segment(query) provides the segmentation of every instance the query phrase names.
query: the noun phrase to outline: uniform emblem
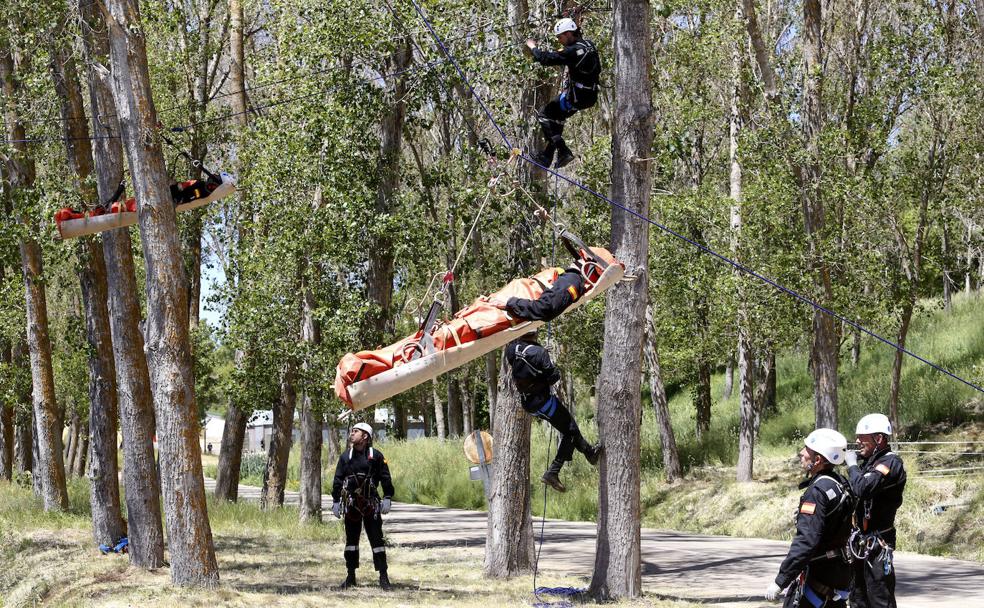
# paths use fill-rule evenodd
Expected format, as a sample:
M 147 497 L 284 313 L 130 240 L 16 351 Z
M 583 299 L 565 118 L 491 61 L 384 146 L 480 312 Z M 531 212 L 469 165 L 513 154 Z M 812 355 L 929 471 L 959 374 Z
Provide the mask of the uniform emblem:
M 816 504 L 812 502 L 803 502 L 800 508 L 800 513 L 811 515 L 814 514 L 815 510 Z
M 569 285 L 568 290 L 574 300 L 578 299 L 578 294 L 576 289 L 574 286 L 570 286 Z
M 877 465 L 876 465 L 875 469 L 884 475 L 888 475 L 890 473 L 890 469 L 887 465 L 883 464 L 879 464 Z

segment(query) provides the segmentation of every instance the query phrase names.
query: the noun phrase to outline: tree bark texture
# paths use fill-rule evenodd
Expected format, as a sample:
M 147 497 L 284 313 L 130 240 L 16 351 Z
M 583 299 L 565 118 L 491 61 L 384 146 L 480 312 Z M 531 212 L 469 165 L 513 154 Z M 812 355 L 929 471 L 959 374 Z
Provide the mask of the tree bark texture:
M 248 415 L 239 407 L 234 402 L 230 402 L 226 414 L 219 456 L 216 484 L 214 493 L 217 498 L 233 502 L 237 501 L 242 459 L 242 454 Z
M 802 133 L 806 148 L 806 157 L 799 168 L 801 197 L 809 251 L 810 266 L 814 274 L 814 297 L 826 308 L 834 301 L 829 263 L 825 258 L 823 239 L 825 224 L 825 213 L 821 190 L 820 139 L 822 124 L 822 95 L 823 73 L 821 37 L 821 0 L 803 0 L 804 27 L 803 36 L 804 70 L 802 116 Z M 832 317 L 816 309 L 813 317 L 812 368 L 814 379 L 814 398 L 817 427 L 837 428 L 837 401 L 839 350 L 838 326 Z
M 174 206 L 171 199 L 162 151 L 156 133 L 158 121 L 151 93 L 144 37 L 137 0 L 107 0 L 110 55 L 112 60 L 113 92 L 138 206 L 138 217 L 145 261 L 148 310 L 146 325 L 146 349 L 156 416 L 161 480 L 170 555 L 172 581 L 178 585 L 217 586 L 219 576 L 207 511 L 198 436 L 198 426 L 188 329 L 188 306 Z
M 161 490 L 154 450 L 155 420 L 144 341 L 139 325 L 141 314 L 129 230 L 113 230 L 102 233 L 102 251 L 105 261 L 109 318 L 116 375 L 119 422 L 122 436 L 123 468 L 130 562 L 136 567 L 154 569 L 164 565 L 164 542 L 161 509 Z M 90 107 L 92 111 L 93 148 L 98 196 L 101 201 L 109 200 L 115 193 L 123 178 L 123 154 L 110 74 L 108 70 L 109 46 L 105 24 L 96 4 L 81 2 L 80 9 L 86 25 L 83 38 L 88 66 Z
M 0 404 L 0 479 L 12 481 L 15 450 L 15 428 L 14 405 L 12 401 L 5 401 Z M 10 345 L 4 339 L 0 339 L 0 365 L 10 366 L 12 362 L 12 355 Z M 3 281 L 3 269 L 0 265 L 0 281 Z
M 600 379 L 597 391 L 599 436 L 605 438 L 605 452 L 600 462 L 598 532 L 594 571 L 588 593 L 598 601 L 627 597 L 638 597 L 641 593 L 640 516 L 640 440 L 642 355 L 648 288 L 649 226 L 621 209 L 612 209 L 612 252 L 638 277 L 634 282 L 617 284 L 608 292 Z M 650 6 L 648 0 L 622 0 L 614 5 L 613 24 L 613 42 L 615 58 L 615 103 L 612 133 L 612 198 L 636 213 L 648 216 L 652 174 L 648 162 L 639 160 L 650 157 L 653 135 L 653 113 L 650 83 L 651 49 Z
M 35 439 L 38 447 L 38 458 L 34 460 L 38 474 L 35 478 L 40 485 L 45 511 L 68 509 L 68 502 L 64 462 L 61 450 L 61 420 L 55 395 L 41 250 L 37 242 L 32 237 L 23 237 L 20 243 L 20 253 L 24 284 L 27 324 L 27 338 L 31 364 L 34 414 L 36 419 Z M 16 79 L 14 59 L 10 48 L 1 48 L 0 53 L 0 79 L 6 104 L 4 109 L 7 138 L 14 141 L 5 172 L 12 191 L 27 190 L 33 187 L 36 175 L 34 161 L 27 151 L 25 131 L 16 106 L 20 86 Z M 28 217 L 21 217 L 22 223 L 28 224 Z
M 406 78 L 402 76 L 394 80 L 390 107 L 381 120 L 381 138 L 377 192 L 375 210 L 380 217 L 393 212 L 398 194 L 401 176 L 401 155 L 403 127 L 406 111 L 404 100 L 407 89 Z M 390 331 L 394 265 L 393 236 L 385 231 L 373 236 L 367 277 L 368 299 L 378 308 L 368 316 L 370 343 L 382 342 L 382 338 Z M 409 43 L 401 43 L 392 57 L 392 65 L 385 67 L 389 72 L 398 72 L 405 69 L 411 61 L 411 47 Z
M 654 320 L 653 304 L 649 304 L 646 309 L 646 324 L 645 355 L 648 372 L 651 398 L 656 421 L 660 434 L 664 468 L 668 483 L 683 477 L 682 470 L 668 407 L 668 402 L 659 359 Z
M 324 427 L 323 417 L 315 402 L 311 390 L 305 389 L 302 400 L 301 429 L 301 441 L 302 447 L 300 467 L 300 521 L 321 521 L 322 499 L 322 471 L 321 454 L 323 439 L 322 431 Z M 319 346 L 321 339 L 320 327 L 313 314 L 317 304 L 313 293 L 309 287 L 304 287 L 301 339 L 310 347 L 308 352 L 312 352 Z M 303 365 L 306 372 L 314 372 L 310 368 L 309 362 L 305 361 Z
M 755 406 L 754 399 L 754 366 L 751 343 L 745 277 L 736 269 L 734 275 L 738 302 L 736 319 L 737 341 L 737 363 L 739 374 L 739 449 L 736 474 L 737 481 L 749 481 L 753 480 Z M 730 214 L 731 233 L 731 252 L 735 260 L 741 262 L 743 246 L 741 235 L 744 217 L 742 195 L 742 168 L 739 155 L 740 136 L 743 125 L 743 87 L 744 43 L 735 43 L 732 49 L 732 83 L 729 128 L 729 196 L 732 202 Z M 753 11 L 746 23 L 751 27 L 757 28 Z M 736 6 L 736 18 L 742 19 L 742 6 Z M 764 51 L 753 44 L 756 54 Z M 772 87 L 774 96 L 774 80 L 765 87 Z
M 462 432 L 462 399 L 460 383 L 456 377 L 449 376 L 447 386 L 447 395 L 448 399 L 447 404 L 447 416 L 448 438 L 454 438 L 460 437 Z
M 273 410 L 273 426 L 265 471 L 261 496 L 261 508 L 268 509 L 283 506 L 286 487 L 289 454 L 292 442 L 293 421 L 297 398 L 296 387 L 296 370 L 293 362 L 287 362 L 281 381 L 281 395 Z
M 121 514 L 117 457 L 118 411 L 116 373 L 109 317 L 106 267 L 101 244 L 94 238 L 79 239 L 78 251 L 81 262 L 79 273 L 84 309 L 88 349 L 89 391 L 89 414 L 88 433 L 82 434 L 91 442 L 92 460 L 89 472 L 94 541 L 98 544 L 114 544 L 126 534 Z M 67 158 L 77 178 L 77 186 L 84 202 L 91 207 L 99 203 L 97 191 L 91 180 L 93 169 L 93 157 L 88 128 L 84 119 L 86 112 L 74 58 L 56 41 L 51 65 L 56 92 L 61 102 L 61 114 L 66 140 Z M 74 475 L 82 474 L 78 462 L 84 462 L 87 452 L 86 441 L 79 442 L 76 438 Z
M 432 383 L 432 395 L 435 423 L 438 439 L 442 441 L 446 439 L 445 422 L 443 404 L 439 396 L 437 389 L 437 380 L 435 379 Z
M 531 416 L 522 409 L 509 366 L 503 356 L 499 374 L 498 401 L 494 404 L 496 424 L 494 439 L 493 477 L 488 502 L 487 532 L 484 565 L 484 576 L 492 578 L 507 578 L 528 573 L 533 563 L 534 544 L 531 509 L 530 474 L 530 450 Z

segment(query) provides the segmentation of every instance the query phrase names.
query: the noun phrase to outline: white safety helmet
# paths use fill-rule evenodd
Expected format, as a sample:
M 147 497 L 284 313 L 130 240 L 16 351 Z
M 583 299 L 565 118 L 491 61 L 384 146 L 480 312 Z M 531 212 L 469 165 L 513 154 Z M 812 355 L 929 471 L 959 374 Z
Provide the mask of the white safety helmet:
M 356 424 L 351 428 L 362 431 L 367 434 L 371 440 L 373 436 L 373 431 L 372 427 L 368 423 L 361 422 Z
M 826 428 L 821 428 L 815 430 L 808 435 L 805 441 L 806 447 L 821 455 L 829 462 L 835 465 L 844 463 L 846 455 L 847 442 L 845 437 L 840 433 L 835 430 Z
M 861 418 L 858 423 L 856 429 L 856 434 L 872 434 L 881 433 L 887 435 L 891 435 L 893 431 L 891 422 L 888 417 L 880 413 L 872 413 Z
M 554 35 L 558 36 L 565 32 L 570 32 L 577 31 L 579 28 L 573 19 L 567 18 L 562 18 L 555 23 L 554 30 Z

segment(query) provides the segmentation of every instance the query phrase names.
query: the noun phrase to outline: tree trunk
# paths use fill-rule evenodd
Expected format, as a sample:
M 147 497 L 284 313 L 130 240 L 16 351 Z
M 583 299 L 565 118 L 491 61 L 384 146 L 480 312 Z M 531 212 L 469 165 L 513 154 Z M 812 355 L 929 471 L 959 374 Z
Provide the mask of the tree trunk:
M 171 564 L 171 579 L 175 584 L 213 587 L 218 584 L 219 576 L 207 511 L 197 429 L 198 424 L 188 330 L 188 305 L 175 214 L 161 148 L 155 134 L 158 122 L 151 92 L 146 53 L 137 0 L 106 0 L 110 53 L 112 59 L 113 91 L 138 207 L 138 217 L 145 261 L 148 313 L 146 324 L 146 350 L 157 424 L 160 470 Z
M 134 566 L 150 570 L 164 565 L 164 543 L 161 510 L 160 484 L 154 451 L 155 421 L 143 336 L 139 326 L 141 316 L 129 230 L 113 230 L 101 234 L 107 281 L 109 318 L 116 374 L 120 429 L 123 439 L 123 467 L 130 560 Z M 120 132 L 107 64 L 109 52 L 107 32 L 97 6 L 91 3 L 79 3 L 85 25 L 83 37 L 89 73 L 89 90 L 92 119 L 93 147 L 98 195 L 101 201 L 110 200 L 124 177 Z
M 733 392 L 734 378 L 735 359 L 733 356 L 729 356 L 727 360 L 724 375 L 724 384 L 722 390 L 722 398 L 726 400 L 730 398 Z
M 66 478 L 72 474 L 72 469 L 71 465 L 74 461 L 76 447 L 78 442 L 79 432 L 79 424 L 77 412 L 73 409 L 71 416 L 71 421 L 67 430 L 68 435 L 63 447 L 63 458 L 66 463 Z
M 341 445 L 339 437 L 339 428 L 333 416 L 327 416 L 327 434 L 328 438 L 327 457 L 327 462 L 336 462 L 341 454 Z
M 598 531 L 594 572 L 588 593 L 598 601 L 641 595 L 640 518 L 640 478 L 641 360 L 648 289 L 649 226 L 620 209 L 612 209 L 612 251 L 638 278 L 635 282 L 618 284 L 608 292 L 605 319 L 604 346 L 598 390 L 598 418 L 599 436 L 605 438 L 605 452 L 600 463 Z M 650 78 L 651 54 L 650 7 L 648 0 L 626 0 L 615 4 L 613 19 L 613 42 L 615 58 L 615 103 L 612 134 L 612 175 L 611 198 L 635 213 L 648 216 L 651 187 L 651 173 L 648 161 L 639 160 L 650 158 L 653 134 Z
M 381 142 L 378 169 L 379 180 L 375 208 L 376 215 L 381 217 L 393 213 L 399 192 L 402 165 L 400 157 L 402 145 L 402 134 L 406 111 L 404 100 L 407 88 L 406 77 L 400 76 L 394 82 L 390 105 L 381 122 Z M 388 231 L 381 231 L 373 237 L 367 277 L 368 299 L 377 308 L 367 316 L 368 328 L 371 343 L 382 342 L 383 336 L 390 332 L 394 265 L 393 235 Z M 409 43 L 400 42 L 397 51 L 391 56 L 392 64 L 385 67 L 393 73 L 404 70 L 411 60 L 411 47 Z
M 739 374 L 739 450 L 735 478 L 740 482 L 753 480 L 755 435 L 754 368 L 749 323 L 750 317 L 747 303 L 745 277 L 735 269 L 737 305 L 736 325 L 737 333 L 737 363 Z M 734 43 L 732 50 L 732 80 L 729 128 L 729 196 L 732 202 L 730 216 L 732 237 L 731 248 L 733 257 L 740 263 L 743 251 L 742 230 L 744 219 L 742 168 L 739 151 L 744 112 L 742 105 L 744 94 L 743 86 L 744 46 L 742 41 Z M 740 4 L 736 9 L 736 17 L 739 21 L 744 16 Z M 757 29 L 754 12 L 746 23 L 751 23 Z M 756 53 L 765 51 L 753 44 Z M 770 81 L 765 86 L 774 88 L 774 81 Z
M 461 436 L 462 428 L 462 400 L 460 384 L 456 377 L 449 377 L 447 387 L 448 406 L 447 407 L 448 413 L 447 418 L 448 438 L 456 438 Z
M 496 358 L 497 352 L 496 350 L 485 355 L 484 359 L 485 363 L 487 390 L 489 417 L 489 431 L 491 434 L 494 430 L 493 409 L 498 397 L 498 363 Z
M 293 419 L 296 406 L 296 372 L 293 362 L 287 362 L 281 382 L 281 395 L 273 410 L 273 426 L 265 471 L 261 496 L 261 508 L 267 510 L 283 506 L 287 479 L 289 455 L 292 442 Z
M 18 396 L 21 407 L 15 415 L 15 431 L 16 437 L 15 456 L 18 473 L 31 473 L 34 469 L 34 430 L 33 411 L 30 407 L 31 399 L 29 391 Z M 11 349 L 13 363 L 18 366 L 22 366 L 26 358 L 26 346 L 22 341 L 18 340 Z
M 0 479 L 8 481 L 12 480 L 13 474 L 15 435 L 14 402 L 5 400 L 0 403 Z M 12 357 L 10 345 L 5 339 L 0 338 L 0 365 L 8 369 L 12 363 Z M 4 277 L 4 270 L 0 264 L 0 283 Z
M 711 417 L 711 409 L 712 403 L 710 382 L 711 378 L 711 373 L 710 364 L 705 360 L 698 360 L 698 365 L 696 382 L 692 390 L 692 395 L 696 416 L 696 436 L 698 440 L 702 439 L 709 430 Z
M 670 417 L 667 398 L 660 365 L 656 340 L 653 306 L 650 302 L 646 309 L 646 322 L 645 357 L 648 368 L 651 398 L 656 421 L 660 434 L 664 468 L 667 480 L 671 482 L 682 477 L 682 469 Z
M 498 400 L 495 405 L 497 423 L 494 436 L 495 454 L 493 461 L 493 475 L 488 502 L 487 532 L 484 565 L 484 576 L 492 578 L 507 578 L 528 573 L 532 565 L 534 547 L 531 508 L 530 475 L 530 446 L 531 418 L 521 407 L 518 393 L 507 362 L 503 356 L 499 375 Z
M 119 405 L 120 430 L 123 436 L 123 484 L 125 488 L 130 563 L 140 568 L 155 569 L 164 565 L 164 533 L 161 521 L 161 491 L 154 451 L 155 419 L 143 335 L 140 330 L 140 305 L 129 230 L 111 230 L 102 234 L 102 251 L 105 259 L 110 321 Z M 109 44 L 104 23 L 94 4 L 88 3 L 80 6 L 86 24 L 83 37 L 89 71 L 89 99 L 93 114 L 92 120 L 93 146 L 99 200 L 106 201 L 112 197 L 123 178 L 123 151 L 119 140 L 120 132 L 108 69 Z
M 79 442 L 76 450 L 75 457 L 71 465 L 73 475 L 80 478 L 86 475 L 86 469 L 87 459 L 90 447 L 89 424 L 83 421 L 80 424 Z M 116 491 L 118 500 L 118 496 L 119 490 L 117 481 Z M 120 524 L 122 528 L 122 520 L 120 517 Z M 117 510 L 120 503 L 117 502 Z M 95 512 L 93 515 L 95 524 Z
M 233 402 L 229 402 L 221 443 L 218 463 L 216 484 L 214 494 L 217 498 L 235 502 L 238 498 L 238 488 L 240 477 L 243 447 L 248 419 L 248 415 Z M 241 351 L 237 351 L 236 355 L 242 355 Z
M 229 87 L 233 93 L 230 100 L 231 109 L 236 115 L 236 122 L 245 126 L 247 119 L 247 104 L 245 86 L 244 20 L 244 13 L 242 0 L 229 0 L 230 30 L 230 56 Z
M 825 214 L 821 191 L 820 152 L 820 139 L 822 124 L 822 95 L 823 73 L 821 38 L 821 0 L 803 0 L 804 25 L 803 40 L 804 72 L 802 114 L 802 132 L 806 147 L 806 157 L 799 169 L 801 194 L 805 227 L 809 248 L 809 265 L 814 273 L 814 297 L 826 308 L 834 301 L 830 269 L 822 243 L 825 226 Z M 817 427 L 837 428 L 837 399 L 839 347 L 838 326 L 830 315 L 815 309 L 813 318 L 812 367 L 814 378 L 814 398 Z
M 437 379 L 432 382 L 432 394 L 433 406 L 437 436 L 439 440 L 444 441 L 446 438 L 443 405 L 439 397 L 437 389 Z
M 324 424 L 321 409 L 316 406 L 311 390 L 306 388 L 302 400 L 301 429 L 301 441 L 302 447 L 300 469 L 300 521 L 321 521 L 322 473 L 321 453 L 323 441 L 323 432 Z M 311 288 L 305 285 L 303 292 L 302 326 L 301 337 L 308 347 L 308 352 L 313 353 L 320 345 L 321 339 L 320 326 L 314 315 L 317 304 Z M 309 359 L 305 360 L 303 365 L 305 373 L 313 373 Z
M 113 545 L 126 534 L 121 514 L 117 452 L 118 411 L 116 373 L 109 317 L 106 265 L 102 248 L 94 237 L 79 240 L 78 249 L 81 265 L 79 274 L 85 311 L 86 333 L 88 345 L 89 393 L 89 421 L 81 442 L 76 439 L 73 473 L 78 476 L 83 475 L 90 437 L 93 457 L 90 473 L 90 497 L 95 543 Z M 91 208 L 99 203 L 96 187 L 91 180 L 93 171 L 93 157 L 88 128 L 84 119 L 86 112 L 74 58 L 56 40 L 51 69 L 57 94 L 61 102 L 61 114 L 65 136 L 68 160 L 77 178 L 76 185 L 84 202 Z
M 39 458 L 34 459 L 38 474 L 37 479 L 42 491 L 45 511 L 64 510 L 68 507 L 64 462 L 60 442 L 60 417 L 55 395 L 41 250 L 37 242 L 28 235 L 20 239 L 21 264 L 24 278 L 28 344 L 32 371 L 33 405 L 36 422 L 34 439 L 37 443 Z M 12 190 L 33 188 L 35 179 L 35 165 L 27 150 L 25 130 L 18 114 L 15 100 L 21 95 L 20 86 L 16 79 L 14 59 L 10 48 L 0 48 L 0 79 L 5 102 L 4 115 L 7 138 L 13 141 L 5 172 Z M 23 216 L 19 219 L 25 226 L 27 235 L 32 234 L 27 216 Z M 14 213 L 8 200 L 6 210 L 8 216 Z

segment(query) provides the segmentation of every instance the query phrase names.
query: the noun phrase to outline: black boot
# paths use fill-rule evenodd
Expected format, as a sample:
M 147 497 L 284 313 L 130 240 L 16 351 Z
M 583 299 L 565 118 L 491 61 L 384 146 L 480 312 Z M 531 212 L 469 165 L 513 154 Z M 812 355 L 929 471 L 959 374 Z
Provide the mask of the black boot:
M 553 161 L 555 150 L 555 146 L 552 144 L 548 144 L 543 151 L 532 154 L 530 158 L 535 162 L 545 168 L 549 168 Z
M 541 478 L 541 482 L 551 487 L 560 493 L 566 492 L 566 488 L 559 478 L 559 474 L 564 462 L 555 460 L 551 464 Z
M 574 160 L 575 156 L 566 144 L 562 138 L 557 143 L 557 157 L 554 166 L 555 169 L 559 169 L 564 167 Z
M 585 459 L 592 465 L 596 465 L 598 462 L 603 448 L 600 444 L 596 444 L 588 447 L 588 448 L 584 453 Z
M 387 591 L 392 589 L 392 585 L 388 579 L 388 575 L 386 570 L 381 570 L 379 573 L 379 582 L 381 590 Z
M 349 569 L 346 579 L 339 585 L 339 589 L 344 589 L 354 587 L 357 585 L 356 578 L 356 574 L 354 569 Z

